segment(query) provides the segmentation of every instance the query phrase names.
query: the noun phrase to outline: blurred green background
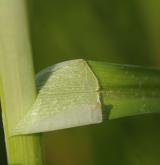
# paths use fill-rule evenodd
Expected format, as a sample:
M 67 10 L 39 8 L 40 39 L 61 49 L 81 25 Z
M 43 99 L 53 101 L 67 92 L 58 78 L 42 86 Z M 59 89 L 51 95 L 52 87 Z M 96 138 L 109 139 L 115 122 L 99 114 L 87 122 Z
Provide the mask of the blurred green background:
M 61 61 L 78 58 L 82 58 L 92 60 L 98 60 L 111 62 L 143 65 L 152 66 L 160 66 L 160 0 L 69 0 L 29 0 L 30 6 L 29 10 L 31 31 L 31 36 L 36 73 L 47 66 Z M 107 121 L 102 124 L 87 126 L 52 132 L 43 134 L 43 143 L 44 153 L 47 161 L 47 165 L 131 165 L 160 165 L 160 115 L 146 115 L 144 116 L 137 116 L 133 117 Z

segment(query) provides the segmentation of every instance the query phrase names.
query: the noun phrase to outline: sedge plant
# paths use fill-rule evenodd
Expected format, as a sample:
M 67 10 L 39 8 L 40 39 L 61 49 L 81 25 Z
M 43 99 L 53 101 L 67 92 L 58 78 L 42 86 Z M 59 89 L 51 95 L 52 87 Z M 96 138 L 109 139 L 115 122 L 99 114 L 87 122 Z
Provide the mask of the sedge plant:
M 105 62 L 89 61 L 81 59 L 69 61 L 54 65 L 43 70 L 37 75 L 35 84 L 31 49 L 28 30 L 25 1 L 19 0 L 14 1 L 8 0 L 1 0 L 0 9 L 0 21 L 1 19 L 0 33 L 0 92 L 2 107 L 2 112 L 8 160 L 8 164 L 33 165 L 39 165 L 44 164 L 40 139 L 41 135 L 38 133 L 49 131 L 103 122 L 104 120 L 148 113 L 159 113 L 160 85 L 160 69 L 146 68 L 135 66 L 111 64 Z M 36 84 L 38 89 L 38 93 L 36 98 Z M 5 14 L 6 19 L 2 19 Z

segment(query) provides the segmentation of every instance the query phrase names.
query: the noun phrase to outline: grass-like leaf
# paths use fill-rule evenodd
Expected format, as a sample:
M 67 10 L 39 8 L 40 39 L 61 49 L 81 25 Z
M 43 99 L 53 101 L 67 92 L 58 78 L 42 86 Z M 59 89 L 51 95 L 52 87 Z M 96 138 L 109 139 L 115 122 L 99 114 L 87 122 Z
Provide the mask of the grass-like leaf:
M 101 122 L 107 118 L 110 119 L 142 114 L 149 113 L 156 113 L 160 112 L 159 106 L 160 92 L 160 70 L 158 69 L 145 68 L 134 66 L 111 64 L 104 62 L 87 61 L 88 63 L 84 60 L 73 60 L 54 65 L 40 72 L 37 76 L 37 84 L 39 89 L 39 93 L 34 105 L 31 109 L 19 122 L 15 128 L 11 130 L 13 135 L 18 134 L 26 134 L 49 131 L 79 126 L 82 125 L 93 124 Z M 102 119 L 102 114 L 103 112 L 104 119 Z
M 159 103 L 160 97 L 160 69 L 153 68 L 139 67 L 141 66 L 124 65 L 110 64 L 105 62 L 101 62 L 89 61 L 89 64 L 93 70 L 97 77 L 101 85 L 101 89 L 102 99 L 105 111 L 108 111 L 108 116 L 106 117 L 110 119 L 123 117 L 127 116 L 138 115 L 148 113 L 160 113 L 160 107 Z

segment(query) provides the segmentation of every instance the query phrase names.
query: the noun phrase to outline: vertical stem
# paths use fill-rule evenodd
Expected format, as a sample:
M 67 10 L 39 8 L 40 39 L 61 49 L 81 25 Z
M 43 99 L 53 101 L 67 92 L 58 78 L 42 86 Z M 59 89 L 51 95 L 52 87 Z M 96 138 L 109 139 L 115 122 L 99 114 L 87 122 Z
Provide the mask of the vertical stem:
M 0 93 L 2 105 L 3 123 L 5 131 L 5 137 L 7 149 L 8 164 L 25 165 L 42 165 L 41 147 L 40 140 L 40 135 L 34 135 L 20 136 L 10 137 L 10 132 L 16 124 L 29 109 L 35 100 L 36 94 L 34 76 L 33 66 L 30 46 L 29 39 L 27 19 L 26 8 L 25 0 L 0 0 Z
M 0 108 L 0 164 L 5 165 L 7 164 L 6 153 L 5 146 L 4 137 L 3 126 L 2 121 L 1 106 Z

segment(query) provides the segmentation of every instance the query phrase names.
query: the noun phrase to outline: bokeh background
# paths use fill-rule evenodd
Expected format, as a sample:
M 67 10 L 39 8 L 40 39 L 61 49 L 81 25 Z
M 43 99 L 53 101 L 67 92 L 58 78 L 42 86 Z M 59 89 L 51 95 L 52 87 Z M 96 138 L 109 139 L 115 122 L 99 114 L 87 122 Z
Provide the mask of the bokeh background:
M 29 16 L 31 40 L 33 52 L 36 73 L 46 67 L 61 61 L 78 58 L 82 58 L 92 60 L 105 61 L 115 63 L 122 63 L 160 67 L 160 0 L 71 0 L 28 0 L 29 4 Z M 42 134 L 42 139 L 45 157 L 48 165 L 160 165 L 160 115 L 143 115 L 109 121 L 96 125 L 86 126 L 46 133 Z
M 41 69 L 58 62 L 71 59 L 80 58 L 118 63 L 123 63 L 150 66 L 160 66 L 160 1 L 156 0 L 66 0 L 32 0 L 30 3 L 30 17 L 31 35 L 34 58 L 36 72 L 40 71 Z M 48 165 L 160 165 L 160 115 L 145 115 L 126 118 L 109 121 L 96 125 L 80 127 L 52 132 L 43 134 L 43 146 L 45 151 L 45 155 Z

